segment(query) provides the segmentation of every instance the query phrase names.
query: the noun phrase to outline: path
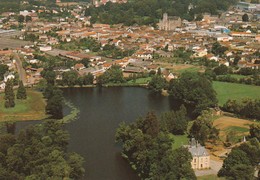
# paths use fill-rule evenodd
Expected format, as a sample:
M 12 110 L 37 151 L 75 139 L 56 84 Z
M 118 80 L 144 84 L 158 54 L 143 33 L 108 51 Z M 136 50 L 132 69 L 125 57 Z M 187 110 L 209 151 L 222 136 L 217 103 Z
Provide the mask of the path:
M 26 73 L 22 65 L 22 62 L 18 54 L 17 53 L 13 53 L 14 57 L 14 58 L 16 61 L 16 67 L 19 75 L 20 81 L 21 79 L 24 85 L 25 85 L 27 84 L 26 79 Z
M 223 162 L 216 161 L 214 160 L 210 160 L 210 165 L 211 169 L 207 170 L 195 170 L 196 177 L 197 176 L 201 176 L 212 175 L 214 175 L 212 174 L 217 175 L 218 172 L 221 168 L 223 164 Z

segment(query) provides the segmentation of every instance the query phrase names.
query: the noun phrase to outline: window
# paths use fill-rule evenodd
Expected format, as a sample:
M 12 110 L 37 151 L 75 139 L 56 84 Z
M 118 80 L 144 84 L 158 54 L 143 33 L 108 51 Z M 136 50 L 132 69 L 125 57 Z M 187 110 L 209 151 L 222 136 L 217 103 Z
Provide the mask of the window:
M 203 164 L 201 164 L 201 168 L 203 168 Z

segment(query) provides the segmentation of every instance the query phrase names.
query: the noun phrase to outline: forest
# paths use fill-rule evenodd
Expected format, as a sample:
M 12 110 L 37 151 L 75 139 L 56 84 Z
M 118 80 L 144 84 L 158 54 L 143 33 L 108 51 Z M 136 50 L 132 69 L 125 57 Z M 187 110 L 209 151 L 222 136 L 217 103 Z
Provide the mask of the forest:
M 220 11 L 227 10 L 230 6 L 235 4 L 237 0 L 217 0 L 219 1 L 211 0 L 177 0 L 173 1 L 167 0 L 132 0 L 127 3 L 123 4 L 118 4 L 108 3 L 97 8 L 90 8 L 86 9 L 85 14 L 87 16 L 91 16 L 91 22 L 93 23 L 97 22 L 111 24 L 115 24 L 122 23 L 125 25 L 131 25 L 135 24 L 144 25 L 151 25 L 156 26 L 156 24 L 162 17 L 163 13 L 167 13 L 171 16 L 179 16 L 183 19 L 192 20 L 204 13 L 210 13 L 216 15 L 218 15 Z

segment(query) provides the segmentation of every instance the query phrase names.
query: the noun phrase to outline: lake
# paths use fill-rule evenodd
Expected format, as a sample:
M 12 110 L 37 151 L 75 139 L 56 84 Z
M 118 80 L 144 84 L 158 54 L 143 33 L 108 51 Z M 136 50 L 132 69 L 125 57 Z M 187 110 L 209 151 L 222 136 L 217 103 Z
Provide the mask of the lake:
M 134 180 L 139 179 L 125 159 L 122 158 L 120 152 L 120 145 L 115 144 L 115 132 L 120 123 L 124 121 L 128 123 L 132 122 L 141 116 L 143 116 L 149 111 L 153 111 L 159 114 L 164 111 L 170 110 L 174 107 L 169 98 L 159 95 L 150 94 L 148 90 L 144 88 L 128 87 L 112 87 L 110 88 L 73 88 L 63 89 L 65 99 L 73 103 L 80 111 L 79 119 L 66 125 L 66 128 L 70 134 L 69 151 L 73 151 L 78 153 L 85 158 L 85 164 L 84 165 L 86 172 L 84 179 L 97 180 Z M 18 130 L 28 124 L 32 124 L 37 122 L 20 122 L 16 124 Z M 68 109 L 64 107 L 64 113 L 68 113 Z

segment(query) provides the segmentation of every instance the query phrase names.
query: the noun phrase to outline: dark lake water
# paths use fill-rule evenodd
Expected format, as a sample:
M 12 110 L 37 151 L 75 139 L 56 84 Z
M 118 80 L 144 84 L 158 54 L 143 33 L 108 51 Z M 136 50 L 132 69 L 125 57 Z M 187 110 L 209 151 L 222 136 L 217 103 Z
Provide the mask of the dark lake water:
M 159 95 L 151 95 L 148 90 L 143 88 L 125 87 L 114 87 L 112 88 L 74 88 L 64 89 L 64 97 L 80 109 L 80 114 L 79 119 L 66 125 L 66 128 L 70 134 L 69 151 L 77 152 L 85 158 L 85 167 L 86 173 L 84 179 L 97 180 L 134 180 L 139 179 L 125 160 L 120 156 L 120 145 L 115 144 L 115 132 L 120 122 L 132 122 L 137 118 L 144 115 L 149 111 L 154 111 L 158 114 L 173 108 L 172 101 L 167 97 Z M 38 122 L 23 122 L 15 124 L 18 130 L 28 124 L 36 123 Z M 64 112 L 68 111 L 65 107 Z

